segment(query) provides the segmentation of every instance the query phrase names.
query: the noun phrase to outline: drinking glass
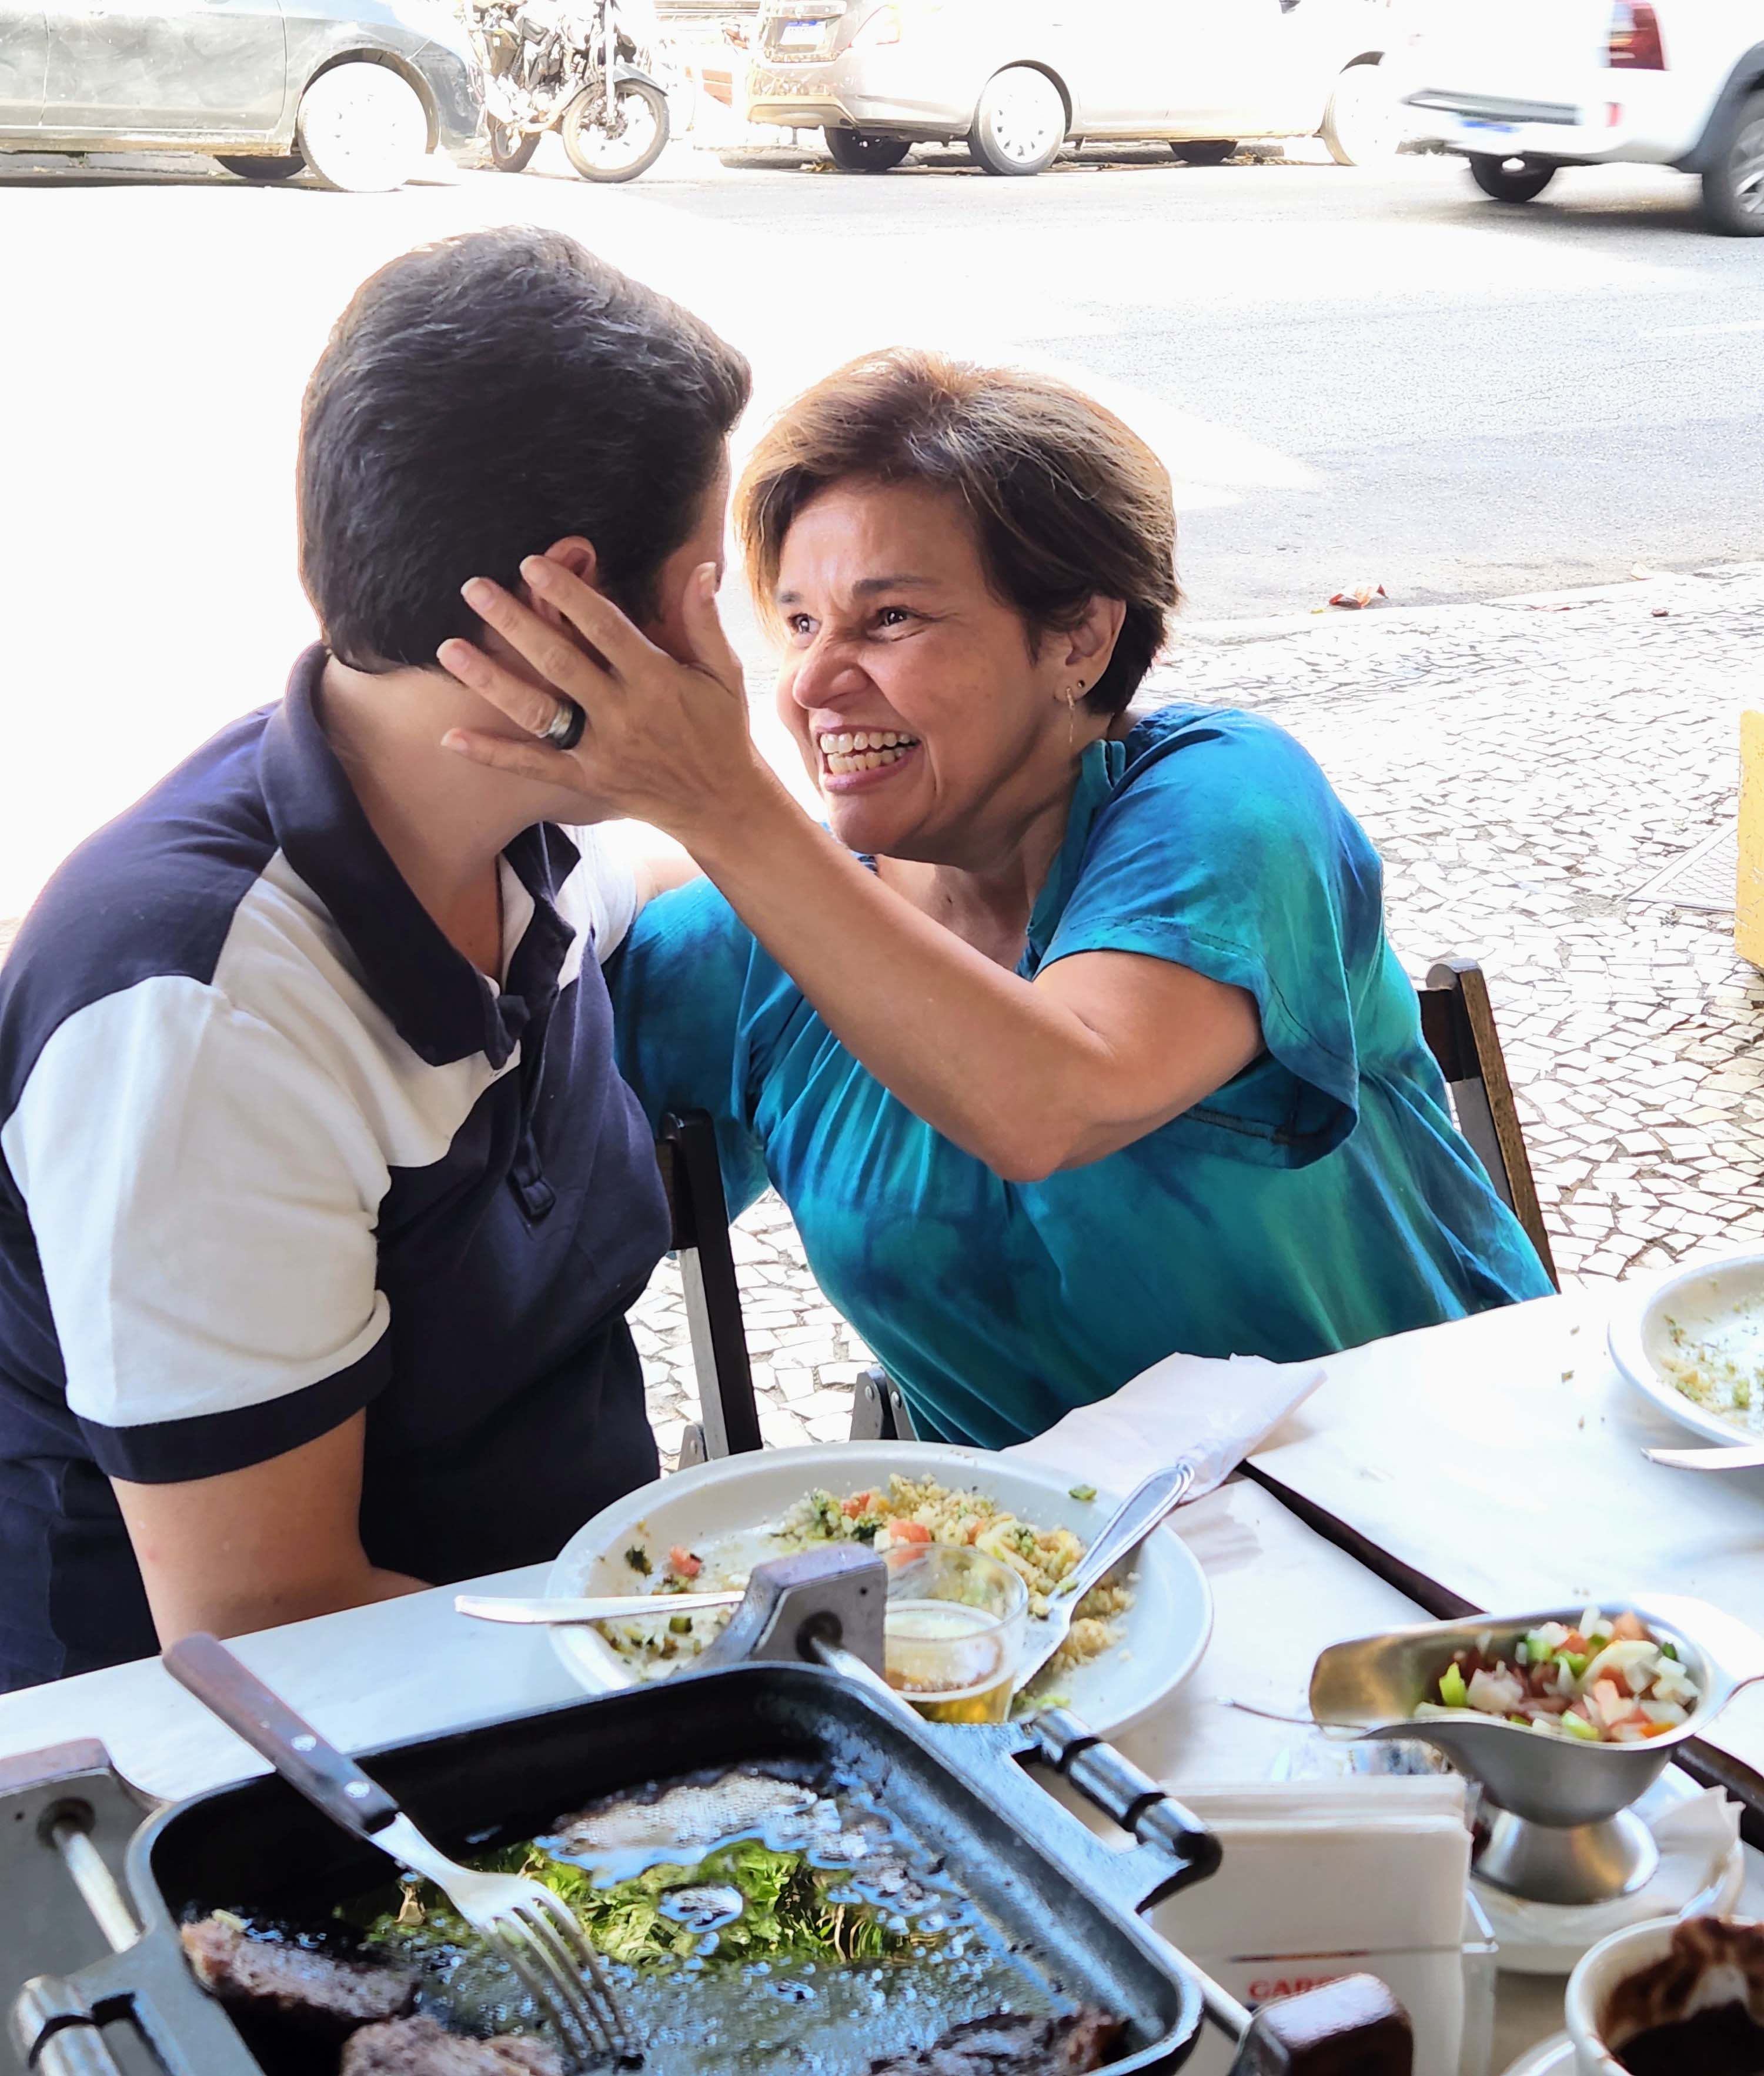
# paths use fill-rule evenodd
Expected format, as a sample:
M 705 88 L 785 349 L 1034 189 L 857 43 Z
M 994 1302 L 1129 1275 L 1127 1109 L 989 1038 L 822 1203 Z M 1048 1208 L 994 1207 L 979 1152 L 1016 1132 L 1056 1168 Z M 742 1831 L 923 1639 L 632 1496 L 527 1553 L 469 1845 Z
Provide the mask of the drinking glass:
M 1011 1567 L 970 1547 L 931 1543 L 888 1552 L 890 1573 L 885 1623 L 885 1672 L 890 1684 L 930 1721 L 994 1724 L 1007 1719 L 1024 1641 L 1028 1591 L 1022 1576 Z

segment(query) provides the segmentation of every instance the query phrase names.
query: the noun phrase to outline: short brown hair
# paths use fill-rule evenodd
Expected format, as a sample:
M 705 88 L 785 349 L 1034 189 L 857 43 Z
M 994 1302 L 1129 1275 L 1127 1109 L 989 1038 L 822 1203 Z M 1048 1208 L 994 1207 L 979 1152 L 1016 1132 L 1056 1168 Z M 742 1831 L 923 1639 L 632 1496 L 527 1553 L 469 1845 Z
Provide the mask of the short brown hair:
M 441 641 L 482 632 L 459 589 L 473 575 L 516 586 L 521 560 L 572 534 L 593 543 L 602 585 L 634 617 L 649 618 L 659 568 L 688 538 L 749 390 L 747 362 L 701 321 L 554 230 L 513 226 L 472 231 L 407 253 L 386 264 L 359 290 L 333 331 L 305 392 L 297 472 L 302 579 L 328 644 L 341 661 L 366 671 L 433 664 Z
M 1168 475 L 1152 450 L 1117 417 L 1077 389 L 1038 373 L 977 366 L 919 350 L 894 348 L 859 358 L 828 376 L 787 406 L 762 438 L 744 474 L 737 499 L 737 525 L 754 592 L 763 607 L 774 592 L 785 538 L 803 509 L 822 491 L 844 481 L 919 484 L 959 495 L 972 515 L 982 563 L 995 593 L 1021 612 L 1033 637 L 1076 626 L 1094 596 L 1122 600 L 1127 613 L 1109 665 L 1085 700 L 1090 710 L 1114 714 L 1127 705 L 1163 643 L 1180 594 L 1174 569 L 1175 519 Z

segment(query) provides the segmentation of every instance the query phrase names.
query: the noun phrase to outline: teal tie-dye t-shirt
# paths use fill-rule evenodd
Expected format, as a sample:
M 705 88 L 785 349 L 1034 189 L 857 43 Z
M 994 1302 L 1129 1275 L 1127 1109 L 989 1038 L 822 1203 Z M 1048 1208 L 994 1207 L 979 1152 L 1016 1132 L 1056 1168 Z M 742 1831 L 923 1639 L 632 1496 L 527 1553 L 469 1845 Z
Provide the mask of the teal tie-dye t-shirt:
M 793 1212 L 819 1283 L 899 1383 L 927 1433 L 999 1447 L 1036 1433 L 1174 1351 L 1300 1360 L 1550 1290 L 1534 1251 L 1450 1120 L 1443 1082 L 1422 1038 L 1415 993 L 1384 936 L 1379 859 L 1310 758 L 1285 732 L 1252 715 L 1180 704 L 1085 752 L 1062 848 L 1034 909 L 1021 974 L 1086 951 L 1128 952 L 1170 961 L 1251 993 L 1260 1009 L 1265 1054 L 1206 1101 L 1112 1156 L 1035 1183 L 1009 1183 L 917 1119 L 851 1057 L 712 886 L 702 882 L 651 903 L 611 968 L 621 1068 L 651 1115 L 698 1107 L 716 1118 L 732 1216 L 773 1183 Z

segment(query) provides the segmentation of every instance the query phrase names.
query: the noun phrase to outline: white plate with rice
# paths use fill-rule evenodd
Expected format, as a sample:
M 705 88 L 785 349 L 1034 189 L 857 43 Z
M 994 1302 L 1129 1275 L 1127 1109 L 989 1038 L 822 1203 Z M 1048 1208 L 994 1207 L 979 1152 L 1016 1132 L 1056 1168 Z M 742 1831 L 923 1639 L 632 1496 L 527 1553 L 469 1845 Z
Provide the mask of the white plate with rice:
M 1654 1284 L 1625 1293 L 1612 1318 L 1608 1343 L 1613 1362 L 1628 1381 L 1675 1421 L 1715 1443 L 1764 1442 L 1764 1252 L 1754 1251 L 1697 1264 Z
M 840 1502 L 863 1493 L 879 1494 L 880 1503 L 853 1517 L 840 1513 L 836 1535 L 894 1512 L 897 1497 L 919 1500 L 901 1518 L 924 1515 L 939 1540 L 974 1542 L 1025 1572 L 1034 1605 L 1104 1525 L 1121 1496 L 1070 1483 L 1051 1468 L 973 1448 L 894 1441 L 766 1450 L 704 1464 L 645 1485 L 603 1510 L 573 1537 L 554 1563 L 545 1588 L 551 1596 L 660 1591 L 673 1576 L 670 1551 L 691 1552 L 703 1569 L 680 1584 L 698 1591 L 740 1582 L 754 1563 L 828 1538 L 829 1510 L 811 1501 L 818 1491 Z M 1199 1563 L 1168 1525 L 1152 1533 L 1120 1576 L 1126 1591 L 1105 1589 L 1095 1616 L 1073 1621 L 1075 1647 L 1036 1682 L 1036 1693 L 1067 1704 L 1101 1734 L 1120 1732 L 1164 1702 L 1197 1664 L 1211 1631 L 1212 1597 Z M 606 1692 L 669 1675 L 703 1647 L 716 1617 L 696 1617 L 691 1633 L 670 1640 L 668 1624 L 655 1619 L 614 1636 L 610 1625 L 562 1626 L 550 1632 L 562 1663 L 589 1692 Z M 903 1496 L 897 1477 L 918 1489 Z

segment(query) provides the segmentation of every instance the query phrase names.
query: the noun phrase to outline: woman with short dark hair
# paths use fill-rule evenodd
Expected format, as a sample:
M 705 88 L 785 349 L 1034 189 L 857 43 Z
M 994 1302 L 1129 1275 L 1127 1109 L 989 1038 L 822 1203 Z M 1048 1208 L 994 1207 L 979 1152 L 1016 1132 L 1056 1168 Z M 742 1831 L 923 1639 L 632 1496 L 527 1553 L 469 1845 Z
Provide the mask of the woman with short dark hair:
M 750 744 L 736 666 L 705 594 L 689 617 L 692 665 L 670 662 L 567 571 L 526 564 L 528 583 L 577 627 L 601 661 L 550 654 L 530 615 L 492 587 L 473 602 L 564 699 L 540 694 L 461 644 L 441 659 L 533 734 L 579 703 L 588 729 L 574 752 L 455 732 L 462 753 L 606 798 L 679 837 L 709 878 L 650 906 L 617 961 L 613 980 L 623 1068 L 652 1111 L 702 1104 L 717 1115 L 733 1207 L 773 1181 L 791 1208 L 821 1285 L 883 1359 L 926 1432 L 998 1447 L 1038 1431 L 1174 1350 L 1294 1360 L 1548 1291 L 1536 1254 L 1451 1123 L 1410 987 L 1383 933 L 1380 862 L 1314 764 L 1289 736 L 1251 714 L 1182 703 L 1129 712 L 1177 599 L 1170 485 L 1154 455 L 1108 411 L 1059 382 L 895 351 L 853 363 L 792 405 L 760 442 L 740 490 L 738 521 L 755 588 L 784 644 L 777 701 L 826 805 L 827 830 L 800 812 Z

